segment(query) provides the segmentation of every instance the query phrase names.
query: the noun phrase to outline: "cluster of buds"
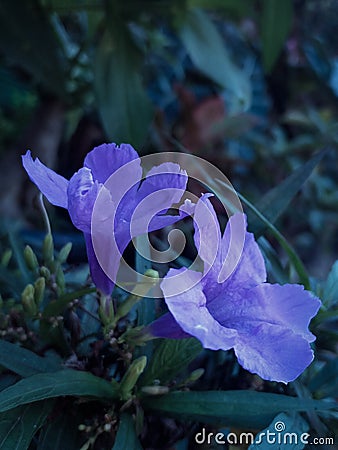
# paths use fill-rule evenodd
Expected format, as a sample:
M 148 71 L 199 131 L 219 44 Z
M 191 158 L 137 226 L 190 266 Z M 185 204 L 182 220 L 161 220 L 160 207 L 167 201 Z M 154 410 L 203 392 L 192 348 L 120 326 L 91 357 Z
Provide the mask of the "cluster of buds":
M 44 277 L 38 277 L 34 283 L 35 284 L 28 284 L 24 289 L 21 295 L 21 299 L 23 308 L 26 314 L 30 317 L 34 317 L 38 314 L 39 308 L 44 298 L 46 282 Z
M 43 241 L 42 252 L 43 265 L 39 265 L 38 259 L 32 248 L 28 244 L 24 250 L 24 258 L 26 265 L 30 272 L 37 277 L 34 284 L 30 283 L 25 287 L 21 295 L 22 305 L 25 312 L 29 317 L 36 317 L 43 302 L 46 290 L 46 285 L 58 295 L 63 294 L 65 287 L 65 280 L 62 265 L 67 259 L 72 247 L 71 243 L 66 244 L 60 251 L 56 259 L 54 256 L 54 245 L 52 236 L 49 232 Z

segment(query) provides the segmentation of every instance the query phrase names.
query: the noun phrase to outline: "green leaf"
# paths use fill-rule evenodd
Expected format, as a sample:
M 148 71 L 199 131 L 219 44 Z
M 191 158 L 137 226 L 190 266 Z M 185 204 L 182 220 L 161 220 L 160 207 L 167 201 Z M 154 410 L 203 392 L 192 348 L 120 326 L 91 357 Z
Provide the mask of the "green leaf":
M 121 415 L 119 427 L 117 432 L 114 445 L 112 450 L 143 450 L 140 444 L 136 434 L 134 422 L 132 417 L 128 413 L 124 413 Z
M 338 395 L 338 358 L 335 358 L 334 360 L 327 362 L 311 380 L 308 385 L 308 389 L 312 392 L 314 392 L 317 397 L 324 397 L 330 395 Z
M 275 416 L 281 412 L 298 412 L 311 410 L 324 411 L 337 408 L 336 402 L 330 402 L 292 397 L 284 395 L 242 390 L 244 391 L 223 391 L 173 392 L 160 398 L 150 397 L 142 398 L 142 404 L 145 409 L 159 412 L 183 419 L 197 421 L 214 424 L 221 424 L 242 428 L 260 429 L 267 426 L 271 422 Z
M 34 77 L 36 82 L 40 83 L 51 93 L 63 96 L 66 91 L 66 70 L 61 63 L 66 64 L 60 57 L 62 50 L 61 46 L 57 40 L 47 16 L 37 0 L 33 0 L 20 2 L 20 7 L 14 2 L 10 0 L 2 0 L 0 3 L 0 49 L 2 54 L 5 55 L 9 62 L 13 63 L 23 69 Z
M 323 305 L 327 308 L 334 306 L 338 303 L 338 259 L 333 265 L 331 270 L 328 276 L 323 290 L 322 297 Z
M 19 407 L 7 412 L 0 414 L 0 450 L 27 450 L 33 437 L 39 429 L 44 423 L 50 413 L 53 406 L 54 401 L 44 401 Z
M 111 25 L 114 27 L 114 35 L 107 32 L 103 35 L 97 51 L 94 67 L 94 85 L 100 114 L 108 138 L 116 142 L 129 142 L 136 147 L 144 143 L 152 117 L 152 110 L 150 102 L 143 87 L 140 74 L 141 70 L 141 61 L 139 52 L 131 40 L 127 29 L 120 24 Z
M 64 396 L 80 396 L 93 397 L 106 400 L 111 400 L 117 397 L 118 393 L 117 385 L 95 376 L 90 373 L 72 370 L 64 370 L 53 373 L 38 374 L 24 379 L 4 390 L 0 392 L 0 413 L 21 405 L 49 398 Z
M 162 385 L 173 379 L 173 377 L 187 367 L 190 362 L 201 352 L 202 348 L 199 340 L 192 338 L 178 340 L 174 339 L 164 339 L 160 341 L 156 348 L 152 358 L 140 380 L 142 386 L 153 384 L 154 380 L 158 380 Z
M 149 241 L 147 237 L 143 236 L 139 236 L 135 238 L 136 240 L 136 246 L 137 250 L 135 258 L 135 269 L 138 274 L 144 274 L 148 270 L 152 268 L 151 261 L 151 255 Z M 154 301 L 150 298 L 144 297 L 137 305 L 137 323 L 144 326 L 152 322 L 155 318 L 155 314 Z
M 287 37 L 292 24 L 293 14 L 292 0 L 262 0 L 262 6 L 263 10 L 261 16 L 261 26 L 260 24 L 263 50 L 263 65 L 266 72 L 270 72 L 279 55 Z
M 0 391 L 4 390 L 5 389 L 19 381 L 20 377 L 17 375 L 10 373 L 1 373 L 0 380 Z
M 223 40 L 217 29 L 207 15 L 199 9 L 193 9 L 188 11 L 178 33 L 194 65 L 205 75 L 233 94 L 234 99 L 232 103 L 232 108 L 233 112 L 237 112 L 249 109 L 251 102 L 251 86 L 248 76 L 233 63 L 224 45 Z
M 56 361 L 54 361 L 49 358 L 43 358 L 28 350 L 16 344 L 14 344 L 0 339 L 0 365 L 1 365 L 23 377 L 28 377 L 43 372 L 53 372 L 60 369 L 60 364 Z
M 64 450 L 81 449 L 81 442 L 80 435 L 78 428 L 79 423 L 78 418 L 66 413 L 63 413 L 58 417 L 42 429 L 40 435 L 37 450 Z
M 43 312 L 43 317 L 46 318 L 59 315 L 67 308 L 70 302 L 83 296 L 92 293 L 96 292 L 96 288 L 82 288 L 82 289 L 65 294 L 50 302 L 46 307 Z
M 287 414 L 283 413 L 278 415 L 266 429 L 256 435 L 254 444 L 250 445 L 249 450 L 271 450 L 271 436 L 275 439 L 274 443 L 278 445 L 278 450 L 302 450 L 306 444 L 301 441 L 301 435 L 309 430 L 309 424 L 298 414 L 291 413 Z M 270 433 L 268 438 L 269 431 Z
M 326 153 L 326 151 L 323 151 L 316 154 L 307 162 L 298 168 L 281 183 L 267 193 L 255 206 L 265 217 L 272 225 L 287 208 L 292 200 L 308 178 L 316 166 Z M 267 227 L 259 218 L 249 211 L 248 214 L 248 219 L 250 226 L 250 230 L 254 233 L 256 237 L 263 234 Z

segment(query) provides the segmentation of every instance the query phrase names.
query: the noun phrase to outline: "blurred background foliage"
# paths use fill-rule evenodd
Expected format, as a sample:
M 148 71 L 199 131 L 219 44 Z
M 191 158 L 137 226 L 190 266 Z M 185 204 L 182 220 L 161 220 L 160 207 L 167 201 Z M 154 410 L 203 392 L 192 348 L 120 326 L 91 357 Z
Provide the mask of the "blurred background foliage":
M 30 210 L 32 191 L 19 165 L 19 155 L 29 148 L 47 164 L 68 176 L 81 166 L 84 156 L 93 146 L 106 140 L 132 143 L 142 154 L 164 151 L 186 151 L 204 157 L 224 171 L 236 188 L 254 202 L 310 158 L 313 153 L 325 147 L 329 152 L 282 220 L 288 236 L 307 262 L 311 273 L 325 275 L 334 260 L 337 247 L 337 125 L 338 66 L 336 50 L 338 45 L 334 28 L 338 15 L 338 6 L 336 1 L 286 0 L 207 0 L 156 0 L 94 1 L 26 0 L 20 3 L 2 0 L 0 7 L 0 154 L 3 171 L 1 202 L 2 216 L 34 220 L 35 213 Z
M 28 148 L 47 165 L 68 177 L 81 167 L 84 157 L 94 146 L 106 141 L 131 143 L 142 154 L 166 151 L 184 151 L 203 157 L 221 169 L 243 196 L 251 230 L 255 231 L 267 259 L 270 279 L 281 283 L 300 279 L 322 298 L 324 306 L 314 323 L 319 361 L 299 382 L 287 387 L 267 383 L 241 370 L 231 352 L 201 353 L 193 368 L 205 367 L 205 373 L 197 389 L 247 389 L 299 396 L 301 399 L 337 397 L 337 335 L 338 273 L 336 260 L 338 245 L 338 33 L 338 3 L 332 0 L 197 0 L 0 0 L 0 158 L 1 162 L 0 225 L 0 287 L 4 302 L 0 326 L 3 338 L 42 355 L 55 348 L 67 367 L 90 371 L 100 377 L 122 377 L 130 363 L 129 344 L 123 341 L 123 349 L 108 345 L 106 336 L 101 340 L 94 339 L 100 327 L 97 304 L 92 302 L 93 289 L 88 286 L 85 252 L 81 234 L 76 232 L 63 212 L 49 208 L 56 251 L 47 246 L 41 212 L 34 201 L 37 192 L 22 169 L 20 156 Z M 95 444 L 96 437 L 104 434 L 101 403 L 81 408 L 77 403 L 68 415 L 69 401 L 65 399 L 55 425 L 44 426 L 36 448 L 47 448 L 57 435 L 68 436 L 69 448 L 79 448 L 78 435 L 70 432 L 78 427 L 94 408 L 96 423 L 88 425 L 89 448 L 107 448 L 105 441 Z M 153 441 L 145 434 L 142 438 L 145 445 L 161 448 L 179 440 L 194 428 L 152 415 L 147 422 Z M 171 353 L 176 355 L 174 375 L 184 366 L 189 351 L 163 343 L 158 346 L 147 373 L 161 373 L 171 389 L 177 382 L 165 370 L 165 362 Z M 324 435 L 328 429 L 337 431 L 337 415 L 323 415 L 325 426 L 311 410 L 308 414 L 311 427 Z M 279 229 L 304 262 L 305 270 L 281 237 L 271 228 L 250 214 L 256 206 Z M 11 362 L 6 367 L 23 377 L 32 375 L 42 363 L 38 359 L 25 371 Z M 33 426 L 40 427 L 52 408 L 47 402 L 43 420 L 36 416 L 38 411 L 26 410 L 37 422 L 26 426 L 28 440 Z M 1 389 L 17 381 L 19 376 L 2 381 Z M 257 429 L 269 424 L 270 417 L 254 424 Z M 23 255 L 23 242 L 30 244 L 37 256 L 26 249 Z M 127 321 L 119 324 L 119 335 L 126 331 Z M 60 361 L 53 362 L 45 371 L 53 371 Z M 5 346 L 2 351 L 9 356 L 14 350 Z M 33 318 L 40 311 L 38 330 Z M 159 244 L 162 237 L 159 233 L 152 239 Z M 170 399 L 158 409 L 170 408 Z M 131 432 L 126 418 L 125 433 Z M 74 249 L 64 246 L 71 240 Z M 11 410 L 14 420 L 19 411 Z M 61 306 L 55 307 L 55 297 Z

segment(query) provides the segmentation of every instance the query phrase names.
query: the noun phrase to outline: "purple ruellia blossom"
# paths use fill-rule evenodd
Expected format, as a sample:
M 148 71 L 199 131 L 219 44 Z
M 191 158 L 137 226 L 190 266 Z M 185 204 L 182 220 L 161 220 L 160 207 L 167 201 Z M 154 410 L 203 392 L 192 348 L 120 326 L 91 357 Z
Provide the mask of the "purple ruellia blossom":
M 180 169 L 179 164 L 165 163 L 157 166 L 150 170 L 146 178 L 141 183 L 142 173 L 141 162 L 137 153 L 131 145 L 127 144 L 116 145 L 112 143 L 101 145 L 93 149 L 86 157 L 84 161 L 84 167 L 74 174 L 69 181 L 45 166 L 37 159 L 33 160 L 29 151 L 22 157 L 23 165 L 31 179 L 53 205 L 62 207 L 67 209 L 74 225 L 84 233 L 91 275 L 94 283 L 104 294 L 111 294 L 114 284 L 115 278 L 108 277 L 99 264 L 93 247 L 92 236 L 92 216 L 94 205 L 99 193 L 104 194 L 100 197 L 106 198 L 105 202 L 100 202 L 102 221 L 95 222 L 100 227 L 101 222 L 105 233 L 114 232 L 115 252 L 107 247 L 106 252 L 114 263 L 114 274 L 116 275 L 121 255 L 132 238 L 147 231 L 152 231 L 174 223 L 180 219 L 183 215 L 173 216 L 164 214 L 171 205 L 178 202 L 185 191 L 187 180 L 186 172 Z M 140 203 L 150 194 L 155 194 L 157 200 L 163 206 L 155 211 L 147 229 L 144 220 L 138 222 L 131 228 L 134 213 Z M 110 191 L 103 185 L 115 172 L 121 174 L 117 178 L 120 186 L 115 186 L 110 183 Z M 114 216 L 114 228 L 108 220 Z M 121 194 L 121 186 L 124 180 L 125 190 Z M 118 190 L 119 203 L 114 202 Z M 160 197 L 163 190 L 163 198 Z
M 309 322 L 316 314 L 320 306 L 320 301 L 300 285 L 294 284 L 279 285 L 266 283 L 266 271 L 263 257 L 255 240 L 253 234 L 247 232 L 241 258 L 235 270 L 224 282 L 219 283 L 219 275 L 229 248 L 230 239 L 234 236 L 230 230 L 240 226 L 245 218 L 244 214 L 236 214 L 230 218 L 223 236 L 221 235 L 215 213 L 206 195 L 198 201 L 195 211 L 195 242 L 200 257 L 204 262 L 204 273 L 186 269 L 170 269 L 161 286 L 169 312 L 150 325 L 149 329 L 154 336 L 172 338 L 197 337 L 205 348 L 216 350 L 227 350 L 233 348 L 240 364 L 246 369 L 268 380 L 287 382 L 296 379 L 313 360 L 313 353 L 309 344 L 316 338 L 308 329 Z M 196 216 L 207 205 L 212 222 L 217 222 L 217 233 L 212 225 L 208 226 L 206 220 L 198 229 Z M 208 250 L 214 246 L 218 242 L 218 248 L 214 262 L 211 266 Z M 184 291 L 184 285 L 193 287 Z M 177 285 L 179 278 L 181 285 L 179 290 Z

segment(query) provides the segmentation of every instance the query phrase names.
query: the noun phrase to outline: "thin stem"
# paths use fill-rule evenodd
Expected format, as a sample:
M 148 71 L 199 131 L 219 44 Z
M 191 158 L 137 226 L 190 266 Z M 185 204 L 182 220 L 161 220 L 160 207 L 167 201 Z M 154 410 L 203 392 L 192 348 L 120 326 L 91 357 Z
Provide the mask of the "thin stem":
M 42 193 L 40 192 L 38 196 L 38 201 L 39 207 L 41 211 L 42 215 L 45 225 L 47 233 L 47 234 L 51 234 L 51 228 L 49 219 L 47 211 L 44 204 L 43 197 Z

